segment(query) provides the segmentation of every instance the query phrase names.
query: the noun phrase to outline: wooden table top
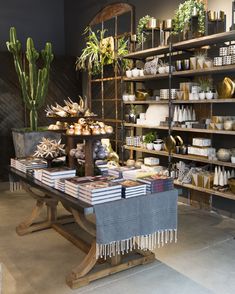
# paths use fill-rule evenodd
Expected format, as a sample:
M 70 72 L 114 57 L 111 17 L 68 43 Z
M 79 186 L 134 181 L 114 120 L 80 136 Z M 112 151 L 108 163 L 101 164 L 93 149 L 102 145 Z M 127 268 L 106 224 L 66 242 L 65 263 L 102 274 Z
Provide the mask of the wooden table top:
M 75 209 L 84 213 L 88 208 L 92 208 L 92 205 L 89 204 L 75 198 L 63 192 L 53 188 L 30 176 L 12 167 L 9 167 L 9 173 L 20 180 L 21 180 L 35 188 L 36 188 L 50 196 L 56 199 L 65 203 L 71 207 Z

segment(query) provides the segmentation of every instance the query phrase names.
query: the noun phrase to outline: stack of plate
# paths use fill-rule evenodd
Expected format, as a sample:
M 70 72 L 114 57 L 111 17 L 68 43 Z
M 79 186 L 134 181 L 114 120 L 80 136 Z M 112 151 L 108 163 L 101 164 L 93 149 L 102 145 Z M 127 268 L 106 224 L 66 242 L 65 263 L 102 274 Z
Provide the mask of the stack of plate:
M 165 100 L 169 99 L 169 93 L 170 93 L 169 89 L 160 89 L 160 99 Z M 171 99 L 176 99 L 176 91 L 179 89 L 171 89 Z

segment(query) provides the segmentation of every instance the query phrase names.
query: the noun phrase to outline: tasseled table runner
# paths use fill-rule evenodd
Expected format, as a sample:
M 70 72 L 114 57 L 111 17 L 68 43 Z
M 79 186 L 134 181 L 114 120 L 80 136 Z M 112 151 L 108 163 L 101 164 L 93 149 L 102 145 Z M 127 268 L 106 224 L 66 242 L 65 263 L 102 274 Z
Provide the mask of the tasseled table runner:
M 178 194 L 177 190 L 168 191 L 142 196 L 95 205 L 96 225 L 96 240 L 97 244 L 96 249 L 96 258 L 104 257 L 127 253 L 135 249 L 148 250 L 153 250 L 158 247 L 162 246 L 168 242 L 177 241 L 177 206 Z

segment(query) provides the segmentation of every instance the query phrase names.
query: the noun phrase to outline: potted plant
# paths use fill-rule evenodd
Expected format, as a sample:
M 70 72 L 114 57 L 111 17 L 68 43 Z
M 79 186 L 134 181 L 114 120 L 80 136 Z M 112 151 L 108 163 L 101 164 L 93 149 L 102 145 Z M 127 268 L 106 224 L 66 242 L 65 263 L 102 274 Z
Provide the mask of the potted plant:
M 87 35 L 86 40 L 86 47 L 82 51 L 82 55 L 77 58 L 76 65 L 76 70 L 87 70 L 90 76 L 91 74 L 95 75 L 100 74 L 104 67 L 102 66 L 112 64 L 114 59 L 114 40 L 112 37 L 106 38 L 105 37 L 106 30 L 98 30 L 96 33 L 92 31 L 90 27 L 87 27 L 84 32 L 85 35 Z
M 213 91 L 212 93 L 213 86 L 213 82 L 211 78 L 205 77 L 201 77 L 198 79 L 198 83 L 201 90 L 200 91 L 199 96 L 200 100 L 204 100 L 205 98 L 210 99 L 214 98 L 213 97 Z
M 140 45 L 144 42 L 146 41 L 146 40 L 145 36 L 142 35 L 144 31 L 147 27 L 148 24 L 151 19 L 152 18 L 148 15 L 145 16 L 141 18 L 140 18 L 139 22 L 137 26 L 137 44 Z
M 206 12 L 205 5 L 202 1 L 188 0 L 187 0 L 183 3 L 181 3 L 175 13 L 173 20 L 173 34 L 177 34 L 184 33 L 185 29 L 189 29 L 190 25 L 190 21 L 192 17 L 196 14 L 198 18 L 198 33 L 202 35 L 204 35 L 205 31 L 205 14 Z
M 154 142 L 156 138 L 156 133 L 154 132 L 151 132 L 147 133 L 144 137 L 144 143 L 146 144 L 146 148 L 149 150 L 153 150 L 154 146 L 154 145 L 153 141 Z
M 11 52 L 13 56 L 15 68 L 21 89 L 23 101 L 30 112 L 30 128 L 26 129 L 13 129 L 13 139 L 15 151 L 17 157 L 23 157 L 31 155 L 35 150 L 36 146 L 42 137 L 53 133 L 38 132 L 38 115 L 37 111 L 43 106 L 48 89 L 50 70 L 50 66 L 53 59 L 52 47 L 51 43 L 46 43 L 45 48 L 41 51 L 42 67 L 38 68 L 37 62 L 38 62 L 40 55 L 35 48 L 32 38 L 27 38 L 26 49 L 26 57 L 28 68 L 28 70 L 26 70 L 21 57 L 22 53 L 21 49 L 22 47 L 20 42 L 17 38 L 16 29 L 12 26 L 10 29 L 10 39 L 6 44 L 9 52 Z M 52 137 L 58 138 L 58 134 Z

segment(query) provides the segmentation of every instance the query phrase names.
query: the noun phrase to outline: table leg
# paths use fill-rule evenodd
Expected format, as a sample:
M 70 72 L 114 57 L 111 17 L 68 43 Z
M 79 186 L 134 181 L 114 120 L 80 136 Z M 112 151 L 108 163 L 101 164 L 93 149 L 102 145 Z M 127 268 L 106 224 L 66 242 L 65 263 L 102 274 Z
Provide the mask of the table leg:
M 93 151 L 93 141 L 88 139 L 89 140 L 85 140 L 85 176 L 93 176 L 94 174 L 94 168 Z

